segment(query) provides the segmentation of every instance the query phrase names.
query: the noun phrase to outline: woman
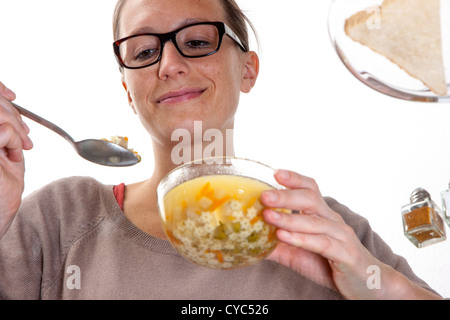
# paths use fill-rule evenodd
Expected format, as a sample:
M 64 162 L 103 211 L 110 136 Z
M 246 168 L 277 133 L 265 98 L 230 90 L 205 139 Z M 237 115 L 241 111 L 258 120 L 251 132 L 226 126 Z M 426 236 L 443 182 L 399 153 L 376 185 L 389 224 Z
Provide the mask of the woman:
M 377 235 L 371 231 L 366 221 L 332 199 L 323 199 L 314 180 L 291 171 L 278 170 L 274 176 L 287 190 L 264 192 L 260 200 L 268 207 L 278 207 L 301 211 L 296 215 L 281 215 L 267 208 L 264 213 L 265 220 L 278 228 L 279 245 L 266 261 L 251 267 L 226 272 L 207 269 L 196 266 L 179 257 L 166 240 L 157 213 L 156 187 L 163 176 L 176 166 L 171 157 L 175 143 L 171 138 L 174 131 L 181 128 L 194 132 L 194 121 L 202 121 L 202 130 L 219 129 L 225 137 L 227 131 L 233 128 L 240 92 L 250 92 L 258 76 L 259 62 L 257 54 L 249 50 L 244 16 L 233 0 L 123 0 L 118 2 L 114 22 L 115 49 L 129 103 L 152 138 L 155 160 L 154 174 L 148 180 L 131 185 L 106 186 L 88 178 L 69 178 L 52 183 L 22 201 L 24 166 L 22 151 L 32 149 L 27 127 L 9 102 L 15 99 L 14 93 L 0 84 L 0 235 L 5 234 L 0 242 L 0 298 L 63 299 L 89 298 L 156 299 L 385 299 L 430 299 L 441 298 L 412 273 L 404 259 L 393 254 Z M 199 40 L 183 42 L 187 34 L 195 34 Z M 234 152 L 227 148 L 228 156 Z

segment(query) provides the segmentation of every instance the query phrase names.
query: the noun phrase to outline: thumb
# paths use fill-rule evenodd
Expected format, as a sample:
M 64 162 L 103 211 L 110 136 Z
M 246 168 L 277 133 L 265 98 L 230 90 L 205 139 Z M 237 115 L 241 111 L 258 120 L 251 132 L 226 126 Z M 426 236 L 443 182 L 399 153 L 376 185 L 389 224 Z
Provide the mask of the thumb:
M 10 101 L 12 101 L 16 99 L 16 95 L 12 90 L 8 88 L 0 82 L 0 93 L 2 96 Z

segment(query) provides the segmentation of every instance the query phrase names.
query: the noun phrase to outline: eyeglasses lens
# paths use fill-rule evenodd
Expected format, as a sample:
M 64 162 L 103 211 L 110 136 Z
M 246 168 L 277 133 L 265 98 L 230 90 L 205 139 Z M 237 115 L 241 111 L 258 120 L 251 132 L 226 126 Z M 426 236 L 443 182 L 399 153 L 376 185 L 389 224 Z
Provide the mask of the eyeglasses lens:
M 199 57 L 208 55 L 218 50 L 220 43 L 220 35 L 217 26 L 205 24 L 203 25 L 195 25 L 184 28 L 177 33 L 175 39 L 178 50 L 186 57 Z M 149 35 L 141 35 L 128 39 L 119 45 L 120 55 L 125 65 L 129 67 L 136 68 L 147 66 L 157 62 L 161 55 L 161 41 L 157 36 Z

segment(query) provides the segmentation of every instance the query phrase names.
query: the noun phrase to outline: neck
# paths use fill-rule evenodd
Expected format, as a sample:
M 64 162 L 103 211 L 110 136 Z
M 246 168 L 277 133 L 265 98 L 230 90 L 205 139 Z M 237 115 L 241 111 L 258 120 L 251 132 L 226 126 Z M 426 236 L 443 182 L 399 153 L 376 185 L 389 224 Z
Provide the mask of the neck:
M 166 175 L 172 170 L 181 165 L 194 161 L 201 161 L 202 159 L 217 156 L 235 157 L 233 138 L 233 129 L 226 129 L 222 130 L 214 129 L 205 131 L 203 135 L 198 134 L 193 140 L 184 138 L 180 138 L 179 142 L 168 146 L 153 141 L 154 160 L 155 162 L 154 171 L 151 180 L 158 183 Z

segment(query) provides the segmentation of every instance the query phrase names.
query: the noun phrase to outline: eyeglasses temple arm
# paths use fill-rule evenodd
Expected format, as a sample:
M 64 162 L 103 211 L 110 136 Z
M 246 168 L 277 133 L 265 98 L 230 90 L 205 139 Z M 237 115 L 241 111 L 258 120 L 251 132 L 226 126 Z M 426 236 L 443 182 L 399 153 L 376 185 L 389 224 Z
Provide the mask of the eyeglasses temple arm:
M 231 37 L 241 48 L 244 52 L 249 51 L 247 50 L 246 50 L 244 46 L 238 36 L 234 33 L 232 29 L 230 28 L 225 24 L 224 25 L 225 29 L 225 33 Z

